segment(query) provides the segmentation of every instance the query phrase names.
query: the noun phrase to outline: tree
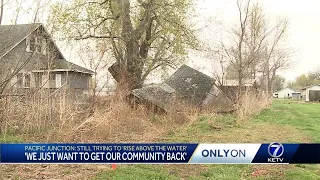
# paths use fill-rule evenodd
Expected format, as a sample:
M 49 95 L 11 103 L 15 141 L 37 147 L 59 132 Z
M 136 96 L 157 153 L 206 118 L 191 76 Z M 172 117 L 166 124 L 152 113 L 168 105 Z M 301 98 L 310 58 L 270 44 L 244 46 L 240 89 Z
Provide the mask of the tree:
M 192 0 L 138 0 L 134 1 L 128 0 L 97 0 L 89 2 L 85 0 L 75 0 L 70 3 L 58 3 L 53 7 L 52 14 L 50 21 L 54 28 L 61 31 L 56 33 L 58 37 L 65 33 L 64 38 L 76 40 L 97 39 L 105 41 L 113 51 L 113 56 L 116 61 L 116 65 L 119 70 L 119 77 L 114 76 L 118 82 L 118 86 L 129 90 L 140 87 L 150 72 L 160 67 L 165 68 L 169 66 L 173 67 L 182 62 L 186 56 L 188 48 L 195 48 L 197 45 L 197 40 L 188 22 L 189 15 L 192 5 Z
M 275 80 L 277 71 L 288 66 L 289 56 L 290 53 L 283 42 L 288 25 L 288 20 L 279 18 L 279 21 L 275 24 L 271 24 L 267 19 L 262 7 L 258 3 L 254 4 L 249 0 L 245 1 L 237 0 L 237 5 L 239 14 L 238 18 L 239 22 L 235 27 L 230 30 L 227 30 L 228 37 L 223 38 L 220 43 L 220 49 L 216 51 L 224 56 L 226 60 L 222 63 L 225 63 L 224 67 L 227 67 L 227 73 L 226 77 L 237 79 L 239 86 L 242 86 L 243 80 L 247 78 L 252 79 L 260 78 L 261 80 L 260 84 L 264 85 L 266 91 L 270 96 L 272 93 L 272 85 Z M 242 88 L 238 88 L 238 98 L 240 98 Z
M 286 79 L 284 77 L 277 75 L 276 74 L 275 79 L 273 83 L 273 89 L 274 91 L 278 91 L 282 90 L 285 86 Z
M 85 67 L 90 69 L 94 72 L 92 80 L 90 84 L 90 93 L 93 106 L 95 102 L 98 95 L 109 82 L 111 78 L 109 74 L 106 72 L 106 68 L 110 65 L 108 61 L 110 50 L 109 48 L 105 48 L 106 45 L 104 41 L 88 41 L 81 43 L 78 52 L 80 58 Z
M 317 79 L 318 76 L 316 74 L 317 70 L 313 71 L 312 71 L 307 74 L 303 74 L 299 76 L 295 79 L 295 81 L 290 83 L 289 86 L 290 87 L 293 89 L 300 90 L 304 87 L 309 86 L 315 84 L 320 84 L 320 79 Z
M 312 71 L 308 73 L 308 75 L 311 79 L 316 80 L 320 80 L 320 66 L 316 68 Z

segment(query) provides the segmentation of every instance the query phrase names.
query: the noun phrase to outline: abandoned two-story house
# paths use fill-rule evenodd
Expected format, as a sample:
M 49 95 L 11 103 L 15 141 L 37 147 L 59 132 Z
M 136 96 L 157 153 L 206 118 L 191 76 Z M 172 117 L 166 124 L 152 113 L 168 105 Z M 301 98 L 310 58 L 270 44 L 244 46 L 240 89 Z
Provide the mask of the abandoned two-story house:
M 6 82 L 7 79 L 11 79 L 7 83 L 7 89 L 15 90 L 17 92 L 23 92 L 28 89 L 37 88 L 57 89 L 63 86 L 67 86 L 74 89 L 80 90 L 80 92 L 86 92 L 89 90 L 91 78 L 93 71 L 70 62 L 66 60 L 61 52 L 54 42 L 45 28 L 42 24 L 22 24 L 20 25 L 4 25 L 0 26 L 0 71 L 2 84 Z

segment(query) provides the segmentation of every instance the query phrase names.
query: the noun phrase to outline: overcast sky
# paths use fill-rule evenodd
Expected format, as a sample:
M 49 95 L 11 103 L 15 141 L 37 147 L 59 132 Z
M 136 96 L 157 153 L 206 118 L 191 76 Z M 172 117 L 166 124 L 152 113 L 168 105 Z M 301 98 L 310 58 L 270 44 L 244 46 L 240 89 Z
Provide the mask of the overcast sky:
M 320 40 L 320 0 L 260 0 L 259 3 L 262 4 L 266 12 L 270 17 L 270 19 L 275 20 L 280 16 L 289 18 L 289 31 L 287 41 L 295 52 L 292 61 L 296 63 L 294 66 L 284 71 L 280 72 L 281 75 L 285 76 L 287 80 L 294 80 L 294 78 L 304 73 L 307 73 L 317 67 L 320 67 L 320 48 L 319 44 Z M 236 0 L 198 0 L 198 13 L 202 13 L 204 21 L 211 16 L 219 20 L 223 20 L 224 24 L 232 24 L 238 19 Z
M 292 58 L 293 61 L 296 65 L 287 70 L 280 72 L 281 75 L 285 76 L 287 80 L 294 80 L 294 78 L 304 73 L 306 73 L 312 70 L 318 66 L 320 67 L 320 49 L 319 45 L 320 39 L 320 13 L 319 9 L 320 5 L 320 1 L 318 0 L 259 0 L 260 4 L 262 4 L 266 12 L 270 17 L 270 19 L 276 20 L 277 17 L 282 16 L 289 18 L 290 24 L 288 38 L 288 42 L 295 52 L 294 56 Z M 207 24 L 216 25 L 209 20 L 215 19 L 223 21 L 224 24 L 232 24 L 236 21 L 238 17 L 236 4 L 236 0 L 197 0 L 197 15 L 196 19 L 199 20 L 198 24 Z M 6 7 L 5 17 L 3 23 L 6 24 L 10 24 L 13 16 L 12 14 L 16 8 L 14 5 Z M 206 68 L 210 66 L 209 64 L 210 60 L 194 58 L 192 55 L 194 61 L 188 64 L 195 65 L 199 68 Z M 31 21 L 33 14 L 26 11 L 22 12 L 18 20 L 18 23 L 27 23 Z M 69 61 L 74 61 L 69 52 Z M 41 11 L 40 13 L 47 12 L 48 8 Z M 26 1 L 23 3 L 27 3 L 30 1 Z

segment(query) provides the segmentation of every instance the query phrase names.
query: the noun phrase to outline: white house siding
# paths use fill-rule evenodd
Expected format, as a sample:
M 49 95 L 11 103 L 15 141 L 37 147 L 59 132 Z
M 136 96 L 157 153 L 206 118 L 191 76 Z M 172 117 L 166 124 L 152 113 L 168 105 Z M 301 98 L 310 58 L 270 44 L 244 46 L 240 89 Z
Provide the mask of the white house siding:
M 306 101 L 315 100 L 311 98 L 310 97 L 310 91 L 316 91 L 320 92 L 320 85 L 317 85 L 309 87 L 305 90 L 305 101 Z
M 306 101 L 306 90 L 302 90 L 301 93 L 302 99 Z
M 278 94 L 278 98 L 290 98 L 292 97 L 292 93 L 296 91 L 291 90 L 293 89 L 286 88 L 282 90 L 281 90 L 278 92 L 277 92 L 273 94 Z M 289 97 L 288 96 L 289 93 Z

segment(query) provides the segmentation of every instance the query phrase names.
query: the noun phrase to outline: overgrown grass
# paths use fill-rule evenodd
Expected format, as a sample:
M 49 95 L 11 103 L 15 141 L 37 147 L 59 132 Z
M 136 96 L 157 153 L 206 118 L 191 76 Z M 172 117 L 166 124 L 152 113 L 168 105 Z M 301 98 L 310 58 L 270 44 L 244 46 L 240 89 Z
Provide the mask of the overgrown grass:
M 19 137 L 15 136 L 8 135 L 6 136 L 0 137 L 0 143 L 20 143 L 25 142 L 25 140 Z
M 262 122 L 277 124 L 279 126 L 290 126 L 295 128 L 299 132 L 303 132 L 311 138 L 313 142 L 320 143 L 320 103 L 302 103 L 301 101 L 281 100 L 275 100 L 273 104 L 270 108 L 265 109 L 261 114 L 253 118 L 253 122 L 257 123 Z M 294 136 L 295 132 L 294 131 L 289 133 Z
M 43 89 L 39 90 L 32 93 L 30 92 L 25 95 L 20 97 L 10 96 L 4 97 L 0 99 L 0 138 L 8 136 L 34 135 L 43 133 L 53 129 L 60 129 L 69 125 L 73 125 L 75 121 L 85 118 L 84 114 L 88 114 L 88 101 L 86 97 L 69 92 L 67 86 L 54 92 L 49 91 L 51 90 Z
M 159 140 L 166 142 L 198 142 L 203 143 L 207 142 L 212 143 L 269 143 L 274 141 L 285 142 L 319 142 L 320 138 L 320 119 L 319 115 L 320 109 L 320 104 L 302 103 L 299 101 L 292 101 L 274 100 L 273 105 L 264 110 L 258 115 L 254 116 L 244 123 L 239 125 L 235 125 L 237 117 L 233 115 L 222 116 L 212 115 L 201 115 L 197 116 L 197 120 L 187 126 L 184 126 L 174 132 L 169 133 Z M 108 171 L 98 175 L 98 179 L 160 179 L 164 178 L 169 179 L 265 179 L 320 179 L 320 165 L 222 165 L 207 165 L 201 166 L 193 165 L 140 165 L 138 166 L 122 166 L 113 172 Z M 178 166 L 180 170 L 176 171 L 172 171 L 174 166 Z

